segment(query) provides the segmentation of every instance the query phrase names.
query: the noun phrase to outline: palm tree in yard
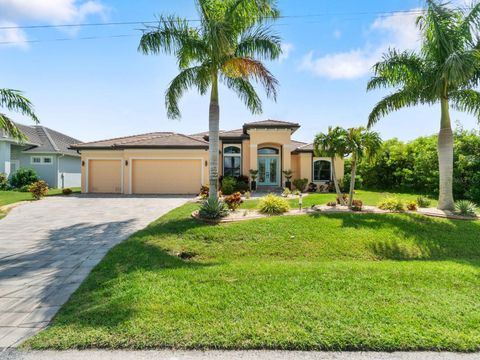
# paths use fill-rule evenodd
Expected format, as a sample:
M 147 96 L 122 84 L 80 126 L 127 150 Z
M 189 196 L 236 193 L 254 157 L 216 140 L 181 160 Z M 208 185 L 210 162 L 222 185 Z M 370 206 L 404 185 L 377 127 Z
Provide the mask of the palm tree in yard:
M 210 91 L 209 128 L 210 198 L 217 198 L 219 146 L 219 82 L 234 91 L 253 113 L 262 113 L 262 103 L 251 81 L 259 82 L 265 89 L 267 96 L 276 99 L 278 82 L 261 61 L 277 59 L 281 53 L 280 39 L 266 24 L 267 19 L 273 19 L 279 16 L 272 0 L 196 0 L 200 22 L 190 24 L 188 20 L 174 17 L 160 17 L 158 26 L 146 28 L 139 45 L 139 51 L 145 54 L 155 54 L 164 53 L 176 55 L 180 72 L 171 82 L 166 92 L 165 101 L 169 118 L 179 118 L 181 114 L 177 103 L 187 89 L 194 87 L 203 95 Z
M 453 136 L 449 111 L 451 107 L 460 111 L 468 112 L 480 119 L 480 92 L 473 90 L 480 84 L 480 42 L 478 35 L 480 28 L 480 4 L 476 4 L 467 10 L 450 8 L 433 0 L 427 0 L 426 13 L 418 18 L 417 23 L 422 34 L 422 44 L 420 53 L 391 50 L 374 67 L 375 76 L 368 83 L 368 90 L 379 88 L 396 87 L 396 91 L 382 99 L 374 108 L 369 116 L 369 127 L 391 112 L 407 107 L 423 104 L 431 105 L 440 103 L 441 117 L 438 144 L 439 169 L 440 175 L 438 209 L 453 209 L 454 205 L 452 190 L 453 166 Z
M 4 108 L 10 111 L 18 112 L 31 118 L 36 123 L 38 123 L 38 119 L 34 112 L 33 107 L 29 99 L 26 98 L 20 91 L 11 89 L 0 89 L 0 108 Z M 13 120 L 9 118 L 6 114 L 0 112 L 0 129 L 5 130 L 8 135 L 17 141 L 21 141 L 25 140 L 25 135 L 18 129 Z
M 338 157 L 342 157 L 345 155 L 346 147 L 346 137 L 347 133 L 345 129 L 338 127 L 333 128 L 330 126 L 327 133 L 320 133 L 315 137 L 314 144 L 315 155 L 329 157 L 332 165 L 332 176 L 337 196 L 341 205 L 345 205 L 343 197 L 338 182 L 336 175 L 335 160 Z
M 351 173 L 349 195 L 349 202 L 348 206 L 351 208 L 352 206 L 355 184 L 356 171 L 358 162 L 364 159 L 368 161 L 373 160 L 381 147 L 382 141 L 379 133 L 370 131 L 363 127 L 351 128 L 347 130 L 345 142 L 346 142 L 346 152 L 351 154 Z

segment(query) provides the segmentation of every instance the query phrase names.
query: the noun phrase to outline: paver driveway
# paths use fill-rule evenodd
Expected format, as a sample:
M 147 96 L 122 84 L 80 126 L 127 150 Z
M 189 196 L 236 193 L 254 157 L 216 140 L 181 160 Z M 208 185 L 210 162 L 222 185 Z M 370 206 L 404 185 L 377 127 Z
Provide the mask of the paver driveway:
M 32 335 L 47 324 L 62 305 L 77 288 L 95 265 L 100 261 L 110 248 L 163 214 L 187 201 L 188 197 L 142 197 L 112 196 L 98 197 L 83 195 L 68 197 L 53 197 L 19 206 L 13 209 L 6 218 L 0 220 L 0 348 L 16 346 L 25 338 Z

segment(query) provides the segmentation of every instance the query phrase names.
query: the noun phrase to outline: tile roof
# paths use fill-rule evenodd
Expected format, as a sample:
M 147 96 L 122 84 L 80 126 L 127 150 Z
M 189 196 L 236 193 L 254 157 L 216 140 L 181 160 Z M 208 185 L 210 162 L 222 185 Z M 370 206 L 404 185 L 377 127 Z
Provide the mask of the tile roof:
M 80 140 L 71 137 L 41 125 L 29 126 L 21 124 L 15 124 L 23 132 L 27 138 L 26 143 L 28 147 L 24 152 L 33 153 L 56 153 L 74 156 L 81 156 L 75 151 L 69 148 L 71 144 L 80 143 Z
M 248 129 L 257 128 L 276 128 L 291 129 L 293 134 L 299 127 L 300 129 L 300 125 L 297 123 L 269 119 L 267 120 L 258 121 L 254 122 L 246 123 L 243 125 L 243 129 L 244 133 L 247 133 Z
M 227 140 L 227 139 L 232 138 L 236 139 L 245 137 L 245 135 L 243 129 L 235 129 L 233 130 L 220 130 L 219 133 L 219 138 Z M 208 140 L 209 136 L 209 132 L 207 130 L 206 132 L 198 133 L 190 136 L 204 138 L 202 139 Z
M 208 142 L 196 136 L 191 136 L 170 132 L 155 132 L 151 133 L 137 135 L 110 139 L 99 141 L 71 145 L 73 149 L 92 149 L 99 148 L 103 149 L 114 148 L 194 148 L 208 148 Z
M 309 143 L 311 144 L 305 144 L 301 146 L 294 150 L 297 152 L 313 152 L 314 148 L 313 143 Z

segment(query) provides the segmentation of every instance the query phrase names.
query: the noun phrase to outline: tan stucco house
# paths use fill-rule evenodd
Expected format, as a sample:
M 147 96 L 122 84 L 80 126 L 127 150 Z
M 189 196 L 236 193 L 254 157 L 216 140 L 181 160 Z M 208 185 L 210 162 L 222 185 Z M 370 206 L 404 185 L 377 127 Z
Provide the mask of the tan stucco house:
M 208 184 L 209 171 L 208 140 L 208 132 L 199 134 L 187 135 L 169 132 L 157 132 L 73 145 L 72 148 L 80 153 L 82 161 L 81 175 L 83 193 L 163 194 L 198 194 L 201 185 Z M 220 132 L 220 175 L 229 176 L 249 175 L 249 169 L 258 169 L 257 189 L 285 186 L 285 179 L 281 171 L 291 169 L 294 174 L 293 179 L 304 178 L 317 184 L 323 184 L 331 181 L 331 164 L 329 158 L 315 157 L 313 153 L 313 145 L 293 140 L 292 136 L 300 126 L 296 123 L 273 120 L 245 123 L 242 129 Z M 344 170 L 343 159 L 338 158 L 335 163 L 338 178 L 343 178 Z

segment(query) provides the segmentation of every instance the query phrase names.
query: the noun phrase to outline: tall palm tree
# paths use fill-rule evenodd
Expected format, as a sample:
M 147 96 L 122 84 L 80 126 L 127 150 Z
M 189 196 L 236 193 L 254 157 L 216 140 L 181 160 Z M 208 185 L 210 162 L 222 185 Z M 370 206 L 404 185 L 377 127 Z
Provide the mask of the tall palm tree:
M 383 56 L 383 60 L 374 66 L 375 75 L 368 83 L 367 90 L 379 88 L 396 87 L 396 91 L 382 99 L 374 108 L 369 116 L 368 127 L 372 126 L 381 118 L 392 112 L 402 108 L 424 104 L 430 105 L 440 103 L 441 113 L 440 130 L 438 138 L 438 152 L 440 177 L 438 209 L 453 209 L 454 205 L 452 189 L 453 165 L 453 137 L 449 111 L 451 106 L 458 110 L 468 112 L 480 118 L 480 92 L 473 90 L 480 84 L 480 41 L 477 36 L 480 29 L 480 4 L 473 5 L 468 11 L 461 9 L 454 9 L 433 0 L 427 0 L 426 13 L 418 18 L 417 23 L 422 34 L 422 42 L 421 51 L 417 53 L 404 51 L 391 50 Z
M 210 198 L 217 198 L 219 146 L 219 82 L 234 91 L 253 113 L 262 113 L 262 103 L 251 82 L 258 82 L 265 88 L 267 96 L 276 99 L 278 82 L 261 61 L 277 59 L 281 53 L 280 39 L 266 24 L 267 19 L 278 18 L 278 13 L 272 0 L 196 0 L 200 22 L 191 26 L 188 20 L 174 17 L 160 17 L 158 26 L 146 28 L 139 45 L 139 50 L 145 54 L 156 54 L 163 53 L 176 55 L 180 73 L 171 82 L 165 96 L 167 113 L 170 118 L 179 118 L 181 114 L 177 103 L 187 89 L 194 87 L 203 95 L 210 89 L 209 130 Z
M 382 144 L 382 141 L 379 133 L 377 132 L 370 131 L 363 127 L 359 127 L 357 128 L 351 128 L 347 130 L 346 137 L 346 150 L 351 156 L 351 174 L 349 194 L 349 201 L 348 205 L 351 209 L 352 205 L 355 185 L 356 173 L 358 162 L 364 159 L 368 161 L 373 160 L 380 149 Z
M 32 104 L 20 91 L 11 89 L 0 89 L 0 108 L 4 108 L 10 111 L 18 112 L 31 118 L 36 123 L 40 122 L 34 112 Z M 13 120 L 3 113 L 0 112 L 0 129 L 5 130 L 8 135 L 14 139 L 21 142 L 26 139 L 24 134 L 18 129 Z
M 329 157 L 332 165 L 332 176 L 337 196 L 341 205 L 345 205 L 336 174 L 335 159 L 340 156 L 343 157 L 346 151 L 346 138 L 347 134 L 346 130 L 340 127 L 334 127 L 328 126 L 328 133 L 320 133 L 315 137 L 314 146 L 315 155 Z

